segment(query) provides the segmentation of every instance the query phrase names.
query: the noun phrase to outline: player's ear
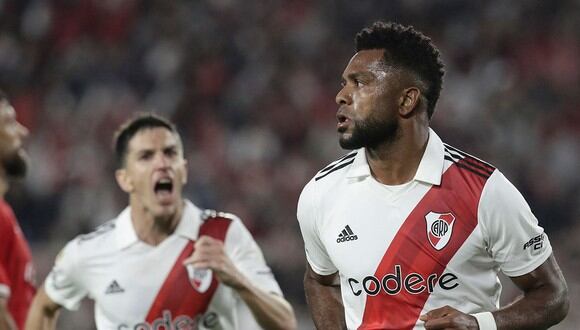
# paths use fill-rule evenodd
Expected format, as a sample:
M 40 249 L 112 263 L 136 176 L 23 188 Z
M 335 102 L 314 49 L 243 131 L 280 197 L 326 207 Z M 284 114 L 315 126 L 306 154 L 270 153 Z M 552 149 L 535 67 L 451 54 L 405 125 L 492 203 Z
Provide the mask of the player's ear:
M 418 105 L 421 94 L 421 91 L 416 87 L 410 87 L 403 90 L 399 99 L 399 114 L 404 117 L 408 117 Z
M 134 187 L 132 181 L 127 172 L 126 169 L 122 168 L 117 170 L 116 170 L 115 174 L 116 180 L 118 184 L 123 191 L 127 193 L 131 193 L 133 191 Z

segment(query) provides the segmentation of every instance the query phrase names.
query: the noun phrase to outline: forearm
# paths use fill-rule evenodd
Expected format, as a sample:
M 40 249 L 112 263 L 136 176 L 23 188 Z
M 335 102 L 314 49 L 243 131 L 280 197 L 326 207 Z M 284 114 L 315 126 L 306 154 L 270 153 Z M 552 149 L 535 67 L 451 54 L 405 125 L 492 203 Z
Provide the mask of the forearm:
M 44 313 L 40 311 L 36 310 L 31 310 L 27 319 L 25 326 L 25 330 L 52 330 L 56 329 L 56 324 L 58 317 L 59 312 L 52 313 Z
M 496 322 L 498 330 L 537 329 L 546 329 L 562 320 L 566 315 L 568 308 L 568 303 L 566 289 L 555 291 L 551 288 L 545 287 L 541 287 L 530 292 L 519 298 L 511 304 L 492 313 Z
M 533 271 L 527 274 L 517 277 L 511 277 L 512 281 L 524 292 L 524 295 L 509 305 L 493 313 L 497 326 L 498 330 L 509 329 L 545 329 L 559 322 L 566 316 L 569 307 L 568 292 L 566 282 L 560 269 L 553 255 L 551 255 L 543 264 Z
M 344 309 L 341 296 L 340 287 L 337 285 L 324 285 L 307 275 L 304 280 L 304 284 L 307 302 L 312 315 L 313 320 L 317 329 L 346 329 L 346 324 L 344 318 Z
M 30 308 L 25 325 L 25 330 L 51 330 L 56 329 L 56 325 L 60 310 L 60 306 L 50 300 L 42 288 L 41 288 L 35 297 Z
M 292 307 L 286 300 L 281 297 L 271 293 L 269 293 L 253 285 L 249 281 L 245 281 L 244 286 L 237 289 L 237 291 L 248 307 L 249 307 L 260 326 L 266 329 L 296 329 L 297 326 L 295 316 Z

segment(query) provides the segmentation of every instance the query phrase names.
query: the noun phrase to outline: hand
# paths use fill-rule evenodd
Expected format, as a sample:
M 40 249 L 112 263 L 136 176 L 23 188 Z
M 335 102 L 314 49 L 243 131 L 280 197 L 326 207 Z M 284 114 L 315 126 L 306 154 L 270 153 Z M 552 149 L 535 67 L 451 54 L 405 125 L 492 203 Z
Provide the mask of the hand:
M 194 243 L 194 251 L 192 255 L 184 260 L 183 265 L 191 264 L 195 269 L 211 269 L 214 273 L 220 282 L 235 289 L 242 289 L 245 285 L 245 278 L 237 269 L 229 257 L 226 255 L 223 242 L 208 236 L 202 236 Z
M 479 330 L 479 326 L 475 317 L 471 315 L 463 313 L 449 306 L 444 307 L 432 310 L 420 317 L 420 320 L 425 321 L 425 330 L 453 329 L 472 330 Z

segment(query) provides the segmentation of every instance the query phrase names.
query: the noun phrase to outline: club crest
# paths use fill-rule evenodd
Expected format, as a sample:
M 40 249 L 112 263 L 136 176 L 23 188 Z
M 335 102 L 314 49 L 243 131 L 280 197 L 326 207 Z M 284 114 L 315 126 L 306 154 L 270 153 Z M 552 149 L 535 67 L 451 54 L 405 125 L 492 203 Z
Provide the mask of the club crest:
M 427 236 L 429 241 L 434 248 L 439 251 L 443 249 L 447 245 L 450 240 L 452 233 L 455 220 L 455 216 L 451 213 L 442 213 L 430 212 L 425 216 L 426 224 Z
M 190 284 L 191 284 L 196 291 L 203 293 L 207 291 L 211 284 L 212 280 L 212 269 L 196 269 L 189 263 L 186 267 Z

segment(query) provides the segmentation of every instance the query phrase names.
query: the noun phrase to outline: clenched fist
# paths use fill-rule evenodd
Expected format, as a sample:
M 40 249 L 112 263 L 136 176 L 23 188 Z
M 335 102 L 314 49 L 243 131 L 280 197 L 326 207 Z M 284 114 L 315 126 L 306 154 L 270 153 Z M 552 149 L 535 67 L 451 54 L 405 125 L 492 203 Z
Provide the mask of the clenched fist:
M 208 236 L 202 236 L 194 243 L 194 251 L 191 256 L 184 260 L 183 264 L 188 265 L 189 264 L 196 269 L 211 269 L 215 274 L 218 280 L 224 284 L 235 289 L 240 289 L 244 287 L 246 280 L 234 265 L 225 252 L 223 242 Z

